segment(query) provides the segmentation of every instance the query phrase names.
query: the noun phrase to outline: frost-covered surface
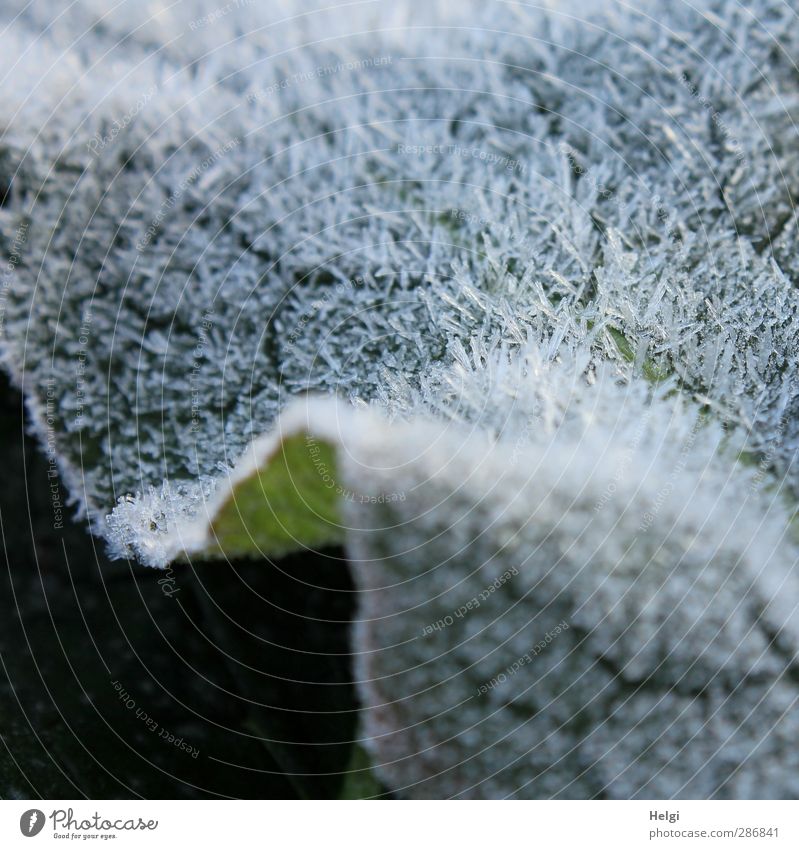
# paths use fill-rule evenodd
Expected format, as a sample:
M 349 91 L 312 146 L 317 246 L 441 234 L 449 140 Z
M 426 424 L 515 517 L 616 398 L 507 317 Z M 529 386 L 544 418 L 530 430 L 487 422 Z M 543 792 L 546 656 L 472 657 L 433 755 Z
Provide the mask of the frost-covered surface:
M 718 426 L 665 397 L 647 403 L 642 393 L 602 379 L 570 400 L 565 415 L 553 405 L 541 411 L 533 447 L 502 440 L 490 447 L 475 433 L 400 434 L 358 460 L 372 467 L 369 493 L 400 489 L 415 497 L 375 504 L 347 503 L 348 526 L 386 529 L 353 533 L 350 552 L 362 598 L 355 642 L 367 740 L 379 775 L 401 795 L 416 798 L 669 798 L 794 798 L 798 795 L 797 768 L 799 641 L 797 547 L 785 537 L 787 516 L 754 470 L 729 469 L 717 452 L 726 439 Z M 570 384 L 568 373 L 538 375 L 548 387 Z M 399 467 L 381 472 L 387 453 Z
M 779 719 L 795 698 L 794 545 L 784 538 L 797 494 L 799 301 L 794 202 L 799 192 L 799 20 L 795 1 L 594 4 L 588 20 L 581 3 L 555 2 L 549 12 L 506 3 L 366 2 L 318 12 L 309 3 L 75 2 L 66 13 L 55 2 L 12 2 L 1 7 L 0 220 L 8 257 L 0 291 L 0 353 L 25 394 L 44 445 L 57 452 L 69 489 L 117 554 L 163 566 L 201 526 L 219 488 L 254 437 L 269 433 L 288 402 L 309 390 L 372 410 L 387 427 L 363 442 L 339 433 L 343 458 L 376 448 L 391 473 L 344 464 L 352 486 L 408 491 L 405 501 L 353 506 L 349 548 L 359 577 L 363 588 L 403 581 L 403 591 L 364 592 L 362 686 L 374 752 L 382 764 L 403 751 L 409 760 L 381 767 L 388 782 L 413 794 L 795 795 L 789 718 Z M 558 619 L 569 623 L 549 650 L 513 676 L 514 708 L 497 687 L 447 718 L 428 722 L 429 704 L 452 705 L 498 665 L 473 653 L 548 632 Z M 481 611 L 460 623 L 486 632 L 471 643 L 449 628 L 418 640 L 421 615 L 434 622 L 511 566 L 521 571 Z M 441 428 L 441 451 L 471 453 L 434 473 L 406 447 L 423 444 Z M 517 689 L 520 674 L 551 670 L 537 687 Z M 431 703 L 418 692 L 455 669 Z M 429 609 L 394 615 L 412 594 Z M 471 787 L 494 764 L 501 772 L 494 784 Z M 399 692 L 408 698 L 380 711 L 374 704 Z M 766 750 L 780 753 L 779 769 L 769 775 Z M 475 760 L 438 778 L 468 751 Z M 701 733 L 678 757 L 688 727 Z M 585 676 L 573 698 L 561 684 Z M 368 625 L 372 615 L 388 616 L 385 629 Z M 513 731 L 518 706 L 527 730 Z M 545 735 L 569 714 L 568 729 Z M 770 601 L 781 586 L 785 611 Z M 469 733 L 466 715 L 484 723 Z
M 4 357 L 33 398 L 46 396 L 46 380 L 55 380 L 54 418 L 60 450 L 98 524 L 118 497 L 215 474 L 236 459 L 253 435 L 267 430 L 286 397 L 313 388 L 413 413 L 424 407 L 426 382 L 464 349 L 480 358 L 494 345 L 554 334 L 613 358 L 617 348 L 603 328 L 611 324 L 632 340 L 633 352 L 681 373 L 732 419 L 754 425 L 753 449 L 786 434 L 772 459 L 785 473 L 795 441 L 797 318 L 791 231 L 799 158 L 795 127 L 797 31 L 793 9 L 779 0 L 745 10 L 732 3 L 714 3 L 706 19 L 683 3 L 669 4 L 665 21 L 608 4 L 609 24 L 572 20 L 567 12 L 529 13 L 501 4 L 447 5 L 360 4 L 342 13 L 296 15 L 297 5 L 244 4 L 223 14 L 201 2 L 179 2 L 150 21 L 137 4 L 78 3 L 56 18 L 53 4 L 34 1 L 3 31 L 3 180 L 12 185 L 1 214 L 7 241 L 23 236 L 4 304 Z

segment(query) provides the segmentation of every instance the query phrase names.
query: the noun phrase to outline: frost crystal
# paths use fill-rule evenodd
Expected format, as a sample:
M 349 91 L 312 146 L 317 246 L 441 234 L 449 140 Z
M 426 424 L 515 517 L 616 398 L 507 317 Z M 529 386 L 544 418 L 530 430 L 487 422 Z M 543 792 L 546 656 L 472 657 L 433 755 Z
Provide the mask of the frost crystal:
M 378 451 L 395 462 L 390 486 L 414 493 L 406 501 L 354 506 L 348 548 L 364 592 L 362 684 L 373 748 L 386 780 L 409 794 L 795 795 L 794 722 L 786 712 L 795 698 L 794 545 L 787 530 L 799 490 L 799 263 L 797 256 L 799 18 L 794 0 L 597 3 L 589 18 L 570 0 L 535 9 L 502 2 L 371 3 L 317 11 L 301 1 L 215 5 L 197 0 L 107 3 L 77 0 L 64 15 L 51 0 L 8 0 L 1 11 L 0 220 L 7 260 L 0 293 L 0 356 L 23 390 L 43 444 L 57 449 L 64 478 L 114 552 L 158 567 L 195 544 L 209 505 L 252 439 L 271 432 L 287 404 L 307 392 L 331 396 L 384 422 L 363 444 L 339 433 L 343 458 Z M 458 627 L 419 639 L 414 629 L 443 618 L 512 567 L 519 573 Z M 497 686 L 476 698 L 470 688 L 512 664 L 562 621 L 568 624 L 541 655 L 514 674 L 509 697 Z M 421 447 L 439 433 L 459 459 L 427 468 Z M 390 485 L 370 463 L 353 467 L 344 470 L 359 487 Z M 780 758 L 779 774 L 766 775 L 766 749 Z M 462 701 L 473 725 L 446 713 Z M 399 521 L 409 537 L 377 530 Z M 384 631 L 369 626 L 369 616 L 387 617 Z M 530 672 L 537 686 L 513 689 Z
M 710 798 L 794 798 L 799 791 L 795 748 L 799 627 L 799 550 L 786 536 L 788 513 L 754 470 L 731 469 L 724 461 L 727 436 L 717 424 L 666 395 L 653 400 L 606 377 L 574 393 L 573 376 L 555 369 L 535 383 L 566 387 L 559 406 L 546 399 L 529 421 L 533 439 L 524 444 L 504 438 L 489 446 L 484 436 L 450 424 L 442 433 L 387 434 L 380 447 L 359 456 L 355 480 L 369 480 L 370 492 L 401 490 L 415 497 L 374 504 L 347 503 L 347 527 L 390 529 L 351 531 L 349 552 L 362 598 L 355 637 L 366 737 L 378 774 L 402 796 L 417 798 Z M 515 390 L 490 394 L 494 409 L 504 393 L 506 414 Z

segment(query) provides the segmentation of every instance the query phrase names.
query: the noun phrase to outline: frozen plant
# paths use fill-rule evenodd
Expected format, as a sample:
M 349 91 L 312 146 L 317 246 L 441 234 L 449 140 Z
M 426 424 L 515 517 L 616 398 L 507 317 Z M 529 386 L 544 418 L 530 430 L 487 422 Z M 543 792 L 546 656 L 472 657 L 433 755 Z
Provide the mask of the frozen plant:
M 368 743 L 384 780 L 406 795 L 795 795 L 791 708 L 796 698 L 793 513 L 797 496 L 799 302 L 796 233 L 799 22 L 795 0 L 598 3 L 589 15 L 569 0 L 542 11 L 506 3 L 371 3 L 319 11 L 302 2 L 236 5 L 223 15 L 202 0 L 140 4 L 78 0 L 64 16 L 51 0 L 3 4 L 0 211 L 7 261 L 0 297 L 2 362 L 25 393 L 34 428 L 56 451 L 69 492 L 114 552 L 161 568 L 177 556 L 220 555 L 214 522 L 260 460 L 268 471 L 287 427 L 317 435 L 333 454 L 346 492 L 404 492 L 405 500 L 342 501 L 338 535 L 298 519 L 311 540 L 343 538 L 363 600 L 356 632 Z M 459 624 L 423 641 L 417 629 L 447 616 L 511 566 L 521 573 Z M 547 650 L 517 668 L 507 687 L 479 692 L 562 621 L 568 625 Z M 331 396 L 302 412 L 296 399 L 308 393 Z M 763 749 L 773 752 L 779 767 L 764 775 Z M 702 741 L 684 755 L 685 735 Z

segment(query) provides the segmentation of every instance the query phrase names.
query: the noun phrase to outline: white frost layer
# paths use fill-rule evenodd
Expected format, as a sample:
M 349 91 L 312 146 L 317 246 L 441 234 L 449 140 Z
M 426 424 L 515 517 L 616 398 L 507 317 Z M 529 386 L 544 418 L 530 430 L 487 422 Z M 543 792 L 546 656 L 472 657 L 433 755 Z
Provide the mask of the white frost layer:
M 246 4 L 206 25 L 212 2 L 74 2 L 7 2 L 1 8 L 0 67 L 5 95 L 0 106 L 0 222 L 10 269 L 3 277 L 0 357 L 28 396 L 38 434 L 58 451 L 69 483 L 114 551 L 158 566 L 204 543 L 204 527 L 242 454 L 254 463 L 280 437 L 252 438 L 290 426 L 327 432 L 338 405 L 279 413 L 308 390 L 376 409 L 341 414 L 353 427 L 335 430 L 344 477 L 360 492 L 404 491 L 405 501 L 348 505 L 348 547 L 363 594 L 358 640 L 369 744 L 387 782 L 407 795 L 795 795 L 795 553 L 780 490 L 797 497 L 799 303 L 796 217 L 799 31 L 795 1 L 599 4 L 591 21 L 576 3 L 546 13 L 503 3 L 366 3 L 298 17 L 306 4 Z M 471 695 L 561 622 L 570 625 L 502 688 Z M 420 638 L 512 567 L 519 572 L 468 616 Z M 741 450 L 761 465 L 746 473 L 735 460 Z M 714 419 L 695 430 L 697 403 Z M 679 381 L 692 403 L 667 394 Z
M 794 202 L 799 193 L 795 68 L 799 55 L 795 7 L 780 0 L 761 0 L 748 8 L 723 0 L 689 4 L 595 4 L 590 21 L 576 4 L 554 4 L 550 12 L 502 3 L 368 3 L 306 14 L 308 4 L 246 4 L 206 21 L 220 7 L 199 0 L 149 3 L 78 0 L 66 15 L 56 2 L 4 3 L 0 66 L 6 96 L 0 106 L 0 224 L 14 268 L 3 280 L 0 357 L 28 394 L 43 439 L 52 439 L 73 492 L 118 555 L 157 547 L 166 521 L 191 515 L 256 436 L 270 431 L 287 402 L 308 390 L 377 405 L 396 418 L 439 416 L 469 422 L 450 401 L 452 368 L 479 369 L 500 351 L 536 344 L 551 358 L 563 347 L 640 377 L 645 367 L 676 375 L 716 416 L 747 433 L 747 446 L 799 495 L 797 358 L 799 322 Z M 154 520 L 118 528 L 104 518 L 119 499 L 138 499 Z M 623 356 L 609 329 L 628 340 Z M 43 413 L 52 380 L 52 411 Z
M 794 798 L 799 791 L 799 755 L 792 743 L 799 728 L 799 552 L 784 495 L 761 469 L 734 462 L 740 447 L 714 420 L 669 388 L 624 383 L 608 369 L 586 375 L 578 362 L 546 364 L 532 351 L 522 360 L 494 364 L 492 379 L 483 378 L 482 398 L 499 425 L 491 436 L 458 420 L 390 423 L 382 416 L 328 399 L 299 400 L 286 411 L 272 435 L 258 439 L 209 502 L 210 518 L 238 484 L 269 459 L 287 436 L 303 432 L 337 446 L 338 484 L 359 497 L 342 499 L 347 551 L 360 595 L 353 643 L 366 743 L 379 775 L 398 795 L 412 797 Z M 163 559 L 204 550 L 209 542 L 200 521 L 164 538 Z
M 721 430 L 666 397 L 642 405 L 638 393 L 602 381 L 581 395 L 582 411 L 522 448 L 502 439 L 489 449 L 477 436 L 404 434 L 358 459 L 365 468 L 372 462 L 371 492 L 404 491 L 410 497 L 373 503 L 347 502 L 348 549 L 361 599 L 354 641 L 367 744 L 379 775 L 398 795 L 415 798 L 796 798 L 799 791 L 799 753 L 793 743 L 799 730 L 799 552 L 780 493 L 764 487 L 762 472 L 730 466 Z M 375 468 L 391 459 L 390 473 Z

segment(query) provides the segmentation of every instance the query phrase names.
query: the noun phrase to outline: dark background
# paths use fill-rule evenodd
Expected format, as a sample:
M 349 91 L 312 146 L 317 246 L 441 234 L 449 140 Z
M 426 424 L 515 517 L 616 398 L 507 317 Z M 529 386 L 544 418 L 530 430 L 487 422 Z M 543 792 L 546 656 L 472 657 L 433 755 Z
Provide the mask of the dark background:
M 345 775 L 361 753 L 349 743 L 356 737 L 357 718 L 347 630 L 356 598 L 341 551 L 271 562 L 209 563 L 174 566 L 171 583 L 157 583 L 167 575 L 126 561 L 108 561 L 101 542 L 88 534 L 85 524 L 65 518 L 63 530 L 54 530 L 46 461 L 35 439 L 25 432 L 21 399 L 4 378 L 0 384 L 0 529 L 4 559 L 0 587 L 0 795 L 4 798 L 193 798 L 202 797 L 275 798 L 359 796 L 378 790 L 361 771 Z M 200 752 L 196 757 L 158 736 L 162 729 Z M 127 707 L 118 687 L 136 704 Z

